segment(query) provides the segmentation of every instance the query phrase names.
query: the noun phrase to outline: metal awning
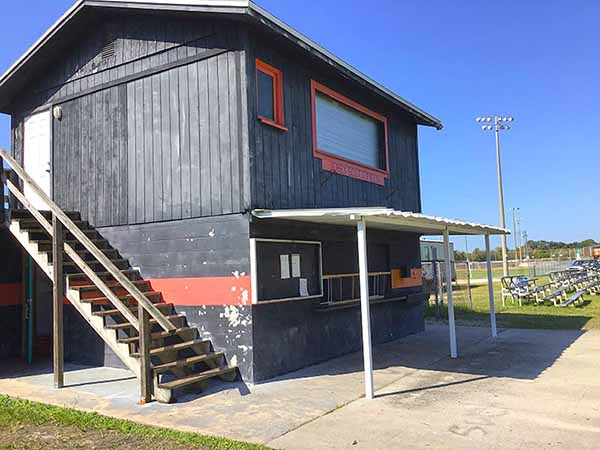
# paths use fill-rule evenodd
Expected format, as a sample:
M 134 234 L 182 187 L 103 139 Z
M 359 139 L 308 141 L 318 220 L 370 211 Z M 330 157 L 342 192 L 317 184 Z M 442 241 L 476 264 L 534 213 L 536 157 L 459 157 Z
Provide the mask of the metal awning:
M 313 223 L 356 226 L 357 230 L 358 257 L 360 285 L 361 325 L 363 349 L 365 387 L 365 398 L 372 399 L 375 395 L 372 354 L 367 243 L 367 229 L 371 228 L 411 232 L 424 235 L 444 235 L 444 261 L 451 261 L 449 235 L 484 235 L 486 252 L 491 335 L 497 338 L 497 329 L 495 313 L 490 241 L 490 235 L 502 235 L 511 234 L 508 229 L 426 215 L 418 213 L 400 211 L 388 208 L 372 207 L 363 208 L 298 209 L 290 210 L 252 210 L 252 216 L 261 219 L 277 219 L 301 221 Z M 458 353 L 452 283 L 446 283 L 450 346 L 450 358 L 458 358 Z M 445 280 L 452 280 L 452 264 L 445 264 Z
M 314 209 L 267 210 L 261 209 L 253 210 L 252 215 L 261 219 L 283 219 L 335 225 L 345 225 L 354 226 L 359 218 L 363 218 L 368 224 L 370 228 L 412 232 L 424 235 L 441 235 L 447 230 L 450 235 L 503 235 L 510 234 L 510 230 L 494 226 L 456 220 L 416 213 L 396 210 L 389 208 L 373 207 L 365 208 L 336 208 Z

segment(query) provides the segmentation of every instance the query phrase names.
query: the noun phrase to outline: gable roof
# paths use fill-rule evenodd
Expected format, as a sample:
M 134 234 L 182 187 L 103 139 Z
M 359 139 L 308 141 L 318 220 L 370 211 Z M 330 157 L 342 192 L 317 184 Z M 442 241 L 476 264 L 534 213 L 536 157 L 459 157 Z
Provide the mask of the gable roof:
M 44 49 L 50 45 L 60 33 L 67 26 L 87 8 L 120 8 L 196 12 L 208 12 L 240 15 L 274 31 L 323 60 L 362 84 L 396 104 L 414 116 L 418 124 L 432 126 L 441 130 L 443 126 L 439 120 L 375 81 L 268 12 L 250 0 L 77 0 L 73 6 L 64 14 L 0 77 L 0 110 L 4 109 L 12 93 L 11 84 Z

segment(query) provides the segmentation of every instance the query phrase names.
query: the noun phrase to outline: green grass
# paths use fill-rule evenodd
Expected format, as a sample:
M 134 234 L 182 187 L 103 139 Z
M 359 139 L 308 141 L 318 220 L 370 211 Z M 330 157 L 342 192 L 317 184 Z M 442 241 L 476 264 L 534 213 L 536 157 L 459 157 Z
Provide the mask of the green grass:
M 521 307 L 516 303 L 512 304 L 511 300 L 507 299 L 506 306 L 502 307 L 500 283 L 494 283 L 495 308 L 498 326 L 509 328 L 535 328 L 558 329 L 600 329 L 600 296 L 586 294 L 584 304 L 580 306 L 562 308 L 549 304 L 524 303 Z M 472 288 L 473 308 L 471 309 L 468 302 L 466 285 L 455 286 L 453 290 L 454 294 L 455 314 L 458 323 L 489 324 L 489 298 L 487 285 L 480 285 Z M 433 295 L 426 312 L 427 317 L 434 317 Z M 447 309 L 444 304 L 441 313 L 443 318 L 447 318 Z
M 471 269 L 471 279 L 482 279 L 487 280 L 487 269 Z M 510 268 L 510 275 L 528 275 L 529 273 L 527 268 Z M 467 273 L 466 269 L 456 269 L 457 280 L 467 280 Z M 503 268 L 494 268 L 492 271 L 492 275 L 494 279 L 500 279 L 503 275 Z
M 0 427 L 5 427 L 19 425 L 74 427 L 83 433 L 87 431 L 113 431 L 128 437 L 135 436 L 164 444 L 164 448 L 169 448 L 169 443 L 188 446 L 192 448 L 206 450 L 268 450 L 268 447 L 221 438 L 171 430 L 157 427 L 142 425 L 127 421 L 91 413 L 12 398 L 0 394 Z

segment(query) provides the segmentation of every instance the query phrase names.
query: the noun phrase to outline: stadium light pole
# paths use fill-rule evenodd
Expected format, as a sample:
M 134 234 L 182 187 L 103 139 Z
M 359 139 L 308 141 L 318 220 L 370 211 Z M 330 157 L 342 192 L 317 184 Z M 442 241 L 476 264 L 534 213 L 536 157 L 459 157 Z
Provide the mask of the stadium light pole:
M 485 116 L 475 118 L 477 122 L 482 124 L 480 128 L 484 131 L 495 131 L 497 165 L 499 198 L 500 220 L 500 224 L 502 228 L 506 228 L 504 205 L 502 173 L 501 165 L 500 146 L 500 141 L 499 137 L 500 131 L 506 131 L 511 129 L 511 127 L 505 123 L 509 123 L 514 120 L 513 117 L 507 116 L 495 116 L 493 117 Z M 507 240 L 506 235 L 502 234 L 501 238 L 503 273 L 504 276 L 508 276 L 508 261 Z

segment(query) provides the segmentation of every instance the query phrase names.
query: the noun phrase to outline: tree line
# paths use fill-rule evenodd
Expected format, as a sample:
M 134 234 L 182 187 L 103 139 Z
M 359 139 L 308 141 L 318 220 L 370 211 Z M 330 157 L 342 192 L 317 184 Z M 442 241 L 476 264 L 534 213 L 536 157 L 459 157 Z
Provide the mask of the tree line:
M 522 252 L 523 258 L 527 252 L 531 258 L 538 259 L 563 257 L 564 258 L 575 257 L 575 250 L 600 244 L 592 239 L 587 239 L 582 241 L 568 243 L 557 241 L 535 240 L 531 240 L 523 247 Z M 480 262 L 486 261 L 486 257 L 485 250 L 477 248 L 468 253 L 461 251 L 455 251 L 455 261 L 466 261 L 468 256 L 469 261 Z M 501 246 L 491 250 L 491 260 L 498 261 L 502 259 L 502 253 Z M 518 255 L 514 248 L 508 250 L 508 258 L 512 260 L 518 259 Z

